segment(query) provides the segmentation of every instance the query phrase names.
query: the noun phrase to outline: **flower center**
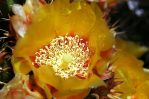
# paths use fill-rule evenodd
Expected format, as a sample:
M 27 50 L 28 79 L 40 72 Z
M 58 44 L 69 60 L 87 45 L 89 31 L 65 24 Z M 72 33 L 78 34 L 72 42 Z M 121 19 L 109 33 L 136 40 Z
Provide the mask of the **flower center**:
M 44 65 L 52 67 L 56 75 L 62 77 L 60 78 L 78 77 L 84 78 L 87 77 L 88 73 L 87 73 L 89 65 L 89 53 L 88 42 L 83 39 L 79 38 L 79 36 L 77 35 L 75 36 L 59 36 L 59 37 L 52 40 L 48 45 L 44 46 L 44 48 L 38 49 L 40 50 L 35 53 L 35 59 L 33 63 L 34 65 L 36 64 L 39 66 Z

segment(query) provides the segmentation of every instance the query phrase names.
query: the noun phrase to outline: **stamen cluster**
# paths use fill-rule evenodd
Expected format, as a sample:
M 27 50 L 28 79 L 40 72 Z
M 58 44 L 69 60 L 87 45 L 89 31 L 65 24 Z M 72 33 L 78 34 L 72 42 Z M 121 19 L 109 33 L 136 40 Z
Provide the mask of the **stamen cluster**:
M 56 75 L 61 77 L 62 78 L 76 77 L 80 77 L 82 78 L 87 77 L 87 73 L 89 65 L 89 53 L 88 42 L 78 36 L 79 35 L 73 36 L 69 36 L 65 35 L 67 36 L 59 36 L 59 37 L 52 40 L 48 45 L 44 46 L 44 48 L 38 49 L 40 50 L 35 53 L 36 58 L 35 56 L 34 64 L 36 63 L 37 65 L 42 66 L 48 66 L 52 67 Z

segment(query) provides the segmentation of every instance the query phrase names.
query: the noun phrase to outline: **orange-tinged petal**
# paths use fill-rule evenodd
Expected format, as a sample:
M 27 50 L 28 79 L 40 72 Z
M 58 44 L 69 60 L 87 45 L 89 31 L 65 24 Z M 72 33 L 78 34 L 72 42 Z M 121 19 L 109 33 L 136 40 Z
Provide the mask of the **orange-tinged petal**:
M 48 84 L 57 89 L 61 87 L 59 84 L 60 84 L 60 78 L 56 76 L 53 70 L 51 70 L 53 69 L 47 66 L 40 66 L 42 67 L 38 68 L 33 67 L 33 70 L 35 74 L 35 77 L 38 77 L 35 79 L 37 79 L 41 82 L 46 83 L 44 84 Z
M 148 48 L 144 46 L 142 46 L 136 43 L 130 41 L 126 41 L 121 39 L 116 39 L 116 43 L 117 49 L 127 51 L 128 53 L 137 57 L 139 57 L 144 54 L 144 53 L 148 51 Z
M 53 5 L 49 5 L 42 7 L 39 10 L 38 8 L 38 13 L 35 13 L 32 18 L 33 20 L 32 24 L 29 26 L 26 34 L 24 38 L 20 40 L 19 41 L 16 48 L 15 53 L 16 56 L 30 55 L 31 54 L 40 47 L 48 43 L 54 37 L 61 35 L 65 35 L 72 32 L 77 33 L 75 34 L 86 36 L 86 34 L 93 26 L 95 22 L 95 16 L 89 5 L 86 4 L 86 6 L 84 3 L 80 5 L 83 8 L 72 11 L 70 14 L 66 15 L 64 14 L 65 8 L 63 9 L 61 9 L 61 7 L 64 3 L 58 5 L 57 3 L 53 3 Z M 27 46 L 28 48 L 26 49 L 22 47 Z M 23 50 L 21 51 L 17 51 L 21 49 Z M 31 41 L 33 43 L 28 43 Z M 66 8 L 68 8 L 67 5 Z M 73 3 L 72 6 L 74 5 Z M 28 50 L 31 49 L 33 50 Z M 69 4 L 68 6 L 70 6 Z M 86 17 L 87 16 L 89 17 Z
M 53 27 L 48 27 L 48 28 L 43 25 L 48 25 L 46 26 L 50 25 L 48 23 L 50 22 L 46 21 L 42 21 L 37 24 L 32 25 L 28 30 L 25 36 L 24 37 L 24 38 L 19 40 L 15 49 L 15 51 L 14 56 L 18 57 L 25 56 L 30 56 L 34 54 L 36 50 L 38 50 L 40 48 L 44 45 L 50 42 L 50 40 L 54 38 L 55 36 L 56 38 L 56 34 L 54 34 L 54 32 L 52 28 Z M 20 50 L 21 48 L 21 52 Z
M 114 65 L 116 70 L 118 69 L 122 69 L 126 72 L 127 72 L 131 79 L 135 80 L 139 80 L 138 81 L 142 79 L 144 79 L 145 75 L 145 74 L 142 67 L 143 66 L 143 62 L 139 60 L 135 57 L 131 55 L 126 53 L 127 52 L 118 52 L 116 56 L 115 57 L 113 65 Z M 133 76 L 136 75 L 135 77 Z
M 71 78 L 65 79 L 61 78 L 55 75 L 53 71 L 50 67 L 46 66 L 41 66 L 40 68 L 36 69 L 36 68 L 34 69 L 35 73 L 35 74 L 41 82 L 45 82 L 43 83 L 48 84 L 52 86 L 60 91 L 69 90 L 78 90 L 87 89 L 92 87 L 96 87 L 100 85 L 102 85 L 105 83 L 98 77 L 99 76 L 93 75 L 87 79 L 85 79 Z
M 136 87 L 136 92 L 134 96 L 138 99 L 149 99 L 148 88 L 149 90 L 149 81 L 143 81 L 145 82 L 141 82 L 143 83 L 139 85 L 137 89 Z
M 125 70 L 119 69 L 118 68 L 115 72 L 115 77 L 116 75 L 115 79 L 116 78 L 120 81 L 124 81 L 113 89 L 115 89 L 115 90 L 123 93 L 122 95 L 122 99 L 123 97 L 124 99 L 128 96 L 130 96 L 134 94 L 135 90 L 133 83 L 128 74 Z
M 119 51 L 121 52 L 119 52 L 114 56 L 114 60 L 112 65 L 114 66 L 115 78 L 117 78 L 122 81 L 124 82 L 116 87 L 114 88 L 117 90 L 124 93 L 123 96 L 123 98 L 127 98 L 125 97 L 130 96 L 134 94 L 136 90 L 136 89 L 141 83 L 147 79 L 146 75 L 143 70 L 142 65 L 143 65 L 142 61 L 136 60 L 138 59 L 133 56 L 129 54 L 128 54 L 125 52 Z
M 60 35 L 62 34 L 69 33 L 73 32 L 81 36 L 86 36 L 89 32 L 89 31 L 93 26 L 95 23 L 95 18 L 96 18 L 94 13 L 89 5 L 83 2 L 79 1 L 80 2 L 75 1 L 74 2 L 68 5 L 67 4 L 64 8 L 63 4 L 58 4 L 60 5 L 57 12 L 58 15 L 54 17 L 56 17 L 56 23 L 55 21 L 56 29 L 57 33 L 60 33 Z
M 97 60 L 96 67 L 95 68 L 97 73 L 99 74 L 97 75 L 102 75 L 107 68 L 108 63 L 106 63 L 108 62 L 102 59 L 98 61 Z
M 90 32 L 90 35 L 88 35 L 92 37 L 90 44 L 91 42 L 91 46 L 93 44 L 92 41 L 92 40 L 95 41 L 95 39 L 98 45 L 98 48 L 101 48 L 98 50 L 102 49 L 100 50 L 107 50 L 111 48 L 115 42 L 114 34 L 111 32 L 107 25 L 107 24 L 103 18 L 104 15 L 103 14 L 99 8 L 96 4 L 94 5 L 93 3 L 92 8 L 93 10 L 96 15 L 96 22 Z
M 84 97 L 85 97 L 89 94 L 89 90 L 80 90 L 82 91 L 73 92 L 72 91 L 70 95 L 60 95 L 58 94 L 54 96 L 58 99 L 84 99 Z
M 83 79 L 73 78 L 71 78 L 67 80 L 63 79 L 60 81 L 63 83 L 60 83 L 61 87 L 60 89 L 63 90 L 67 89 L 65 90 L 72 90 L 70 89 L 75 90 L 86 89 L 99 86 L 99 85 L 103 85 L 104 83 L 98 76 L 94 75 L 90 76 L 89 78 L 85 79 L 81 80 Z M 73 89 L 72 87 L 73 85 Z

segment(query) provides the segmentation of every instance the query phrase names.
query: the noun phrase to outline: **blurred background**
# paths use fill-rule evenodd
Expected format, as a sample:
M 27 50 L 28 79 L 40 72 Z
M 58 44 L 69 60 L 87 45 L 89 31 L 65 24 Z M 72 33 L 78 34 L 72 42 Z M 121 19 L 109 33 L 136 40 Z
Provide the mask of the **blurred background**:
M 113 4 L 110 7 L 108 14 L 109 20 L 108 19 L 109 26 L 112 26 L 114 23 L 116 27 L 116 32 L 117 32 L 119 37 L 124 39 L 127 40 L 132 41 L 142 46 L 149 47 L 149 0 L 117 0 L 113 0 Z M 145 68 L 149 68 L 149 51 L 148 51 L 141 56 L 138 58 L 144 61 L 144 66 Z
M 105 16 L 104 16 L 110 28 L 115 28 L 116 33 L 117 37 L 119 37 L 125 40 L 135 42 L 135 43 L 145 47 L 148 48 L 149 46 L 149 0 L 88 0 L 88 2 L 94 2 L 94 1 L 98 3 L 100 8 L 102 9 L 105 14 Z M 6 83 L 14 76 L 11 64 L 11 58 L 13 47 L 14 45 L 15 47 L 16 41 L 15 34 L 12 33 L 13 30 L 12 29 L 10 24 L 9 17 L 13 14 L 11 10 L 11 6 L 15 3 L 20 4 L 24 4 L 25 0 L 0 0 L 0 81 L 4 81 L 2 82 L 0 82 L 0 87 L 2 87 L 3 83 Z M 149 51 L 146 51 L 143 55 L 137 57 L 143 61 L 144 61 L 144 68 L 149 68 Z M 48 2 L 50 2 L 50 0 L 45 0 Z

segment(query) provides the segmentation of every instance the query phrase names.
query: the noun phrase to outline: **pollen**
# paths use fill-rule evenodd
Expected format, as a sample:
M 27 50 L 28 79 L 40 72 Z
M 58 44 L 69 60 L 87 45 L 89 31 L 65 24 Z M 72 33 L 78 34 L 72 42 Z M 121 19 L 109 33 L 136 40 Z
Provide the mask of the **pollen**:
M 67 36 L 60 36 L 54 39 L 47 45 L 42 48 L 39 49 L 35 54 L 35 59 L 33 63 L 33 64 L 37 64 L 39 67 L 42 66 L 49 66 L 52 68 L 56 75 L 66 79 L 72 77 L 78 77 L 83 78 L 87 77 L 88 73 L 87 72 L 89 67 L 89 63 L 90 55 L 89 57 L 90 52 L 88 46 L 88 42 L 85 40 L 81 38 L 80 39 L 78 35 L 73 36 L 69 36 L 65 35 Z

